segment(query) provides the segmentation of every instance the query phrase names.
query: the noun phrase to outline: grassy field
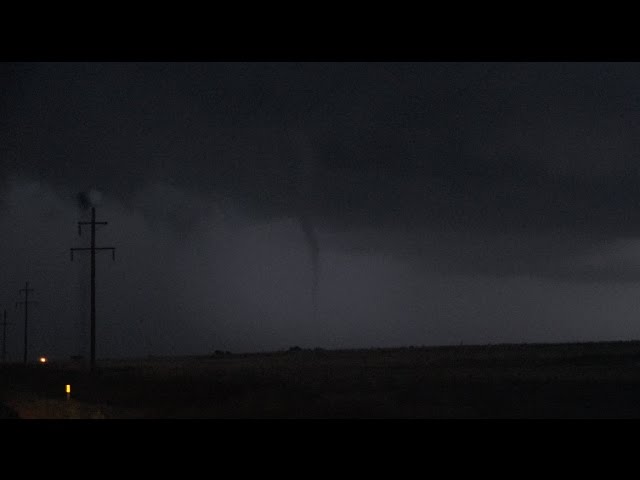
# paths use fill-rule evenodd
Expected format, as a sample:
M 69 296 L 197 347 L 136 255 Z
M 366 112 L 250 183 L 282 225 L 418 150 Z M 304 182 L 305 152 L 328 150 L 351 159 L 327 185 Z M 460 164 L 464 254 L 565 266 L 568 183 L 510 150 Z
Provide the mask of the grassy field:
M 220 354 L 211 356 L 100 361 L 100 369 L 93 375 L 71 364 L 5 365 L 1 367 L 0 416 L 39 419 L 77 418 L 90 419 L 135 418 L 521 418 L 640 418 L 640 342 L 609 343 L 469 346 L 354 350 L 347 351 L 302 350 L 257 354 Z M 64 385 L 71 384 L 72 395 L 67 400 Z

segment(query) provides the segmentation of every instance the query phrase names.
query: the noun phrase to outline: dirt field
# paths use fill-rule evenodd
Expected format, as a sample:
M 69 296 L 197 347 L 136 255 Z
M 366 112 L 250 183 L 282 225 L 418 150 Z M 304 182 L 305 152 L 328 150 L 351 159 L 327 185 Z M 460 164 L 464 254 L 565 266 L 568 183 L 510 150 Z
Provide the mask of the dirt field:
M 255 354 L 217 355 L 194 357 L 100 361 L 100 370 L 92 375 L 72 364 L 4 365 L 0 368 L 0 417 L 5 418 L 42 419 L 185 418 L 640 418 L 640 342 L 582 344 L 469 346 L 338 351 L 308 350 Z M 65 384 L 71 384 L 70 400 L 65 397 Z

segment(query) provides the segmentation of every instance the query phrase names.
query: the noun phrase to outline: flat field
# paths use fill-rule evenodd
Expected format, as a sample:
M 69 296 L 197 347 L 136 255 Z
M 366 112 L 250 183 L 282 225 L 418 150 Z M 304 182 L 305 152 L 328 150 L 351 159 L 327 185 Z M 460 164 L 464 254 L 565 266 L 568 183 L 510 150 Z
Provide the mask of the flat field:
M 99 369 L 92 375 L 84 368 L 71 362 L 52 362 L 27 366 L 10 364 L 0 366 L 0 417 L 31 419 L 86 419 L 137 418 L 142 419 L 207 418 L 507 418 L 640 418 L 640 341 L 572 344 L 523 344 L 352 350 L 301 350 L 248 354 L 223 354 L 195 357 L 158 357 L 139 359 L 99 360 Z M 71 394 L 67 399 L 65 384 L 71 385 Z

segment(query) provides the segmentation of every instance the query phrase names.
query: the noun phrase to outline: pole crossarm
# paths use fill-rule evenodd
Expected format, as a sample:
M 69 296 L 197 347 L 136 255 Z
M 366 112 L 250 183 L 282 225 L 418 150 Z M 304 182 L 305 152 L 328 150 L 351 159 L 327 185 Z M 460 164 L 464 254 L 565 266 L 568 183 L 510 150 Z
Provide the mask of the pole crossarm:
M 30 305 L 36 305 L 40 303 L 41 302 L 33 300 L 29 300 L 27 301 L 17 301 L 15 302 L 16 306 L 16 309 L 19 305 L 23 305 L 27 303 Z
M 70 251 L 71 257 L 71 261 L 73 261 L 73 255 L 74 251 L 90 251 L 107 250 L 111 250 L 112 252 L 112 258 L 115 262 L 115 247 L 97 247 L 93 248 L 89 247 L 81 247 L 77 248 L 71 248 Z
M 82 225 L 108 225 L 108 222 L 95 222 L 85 221 L 81 221 L 79 222 L 78 223 L 78 233 L 80 237 L 81 235 L 81 229 Z

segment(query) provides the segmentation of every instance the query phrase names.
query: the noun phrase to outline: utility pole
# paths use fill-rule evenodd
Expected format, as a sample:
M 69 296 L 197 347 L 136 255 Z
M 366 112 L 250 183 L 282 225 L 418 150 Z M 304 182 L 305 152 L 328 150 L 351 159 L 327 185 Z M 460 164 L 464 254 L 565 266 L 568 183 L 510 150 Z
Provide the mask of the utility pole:
M 24 292 L 25 294 L 25 300 L 21 302 L 16 302 L 16 309 L 19 304 L 24 304 L 25 317 L 24 320 L 24 355 L 23 360 L 25 365 L 27 364 L 28 348 L 28 305 L 35 302 L 28 300 L 29 293 L 34 291 L 31 287 L 30 289 L 28 280 L 25 284 L 25 288 L 19 290 L 19 293 Z
M 96 225 L 107 225 L 109 222 L 95 222 L 95 207 L 91 207 L 91 222 L 78 222 L 78 232 L 80 237 L 83 225 L 91 225 L 91 234 L 90 247 L 82 248 L 71 248 L 71 261 L 73 261 L 73 255 L 74 251 L 91 251 L 91 326 L 90 353 L 91 357 L 90 362 L 91 373 L 95 371 L 95 344 L 96 334 L 95 329 L 96 319 L 95 296 L 95 279 L 96 275 L 95 252 L 98 250 L 111 250 L 113 259 L 115 262 L 115 248 L 111 247 L 95 247 L 95 241 Z
M 3 311 L 3 333 L 2 354 L 2 362 L 5 363 L 6 359 L 6 327 L 7 325 L 11 325 L 14 323 L 7 323 L 7 312 L 5 308 Z

